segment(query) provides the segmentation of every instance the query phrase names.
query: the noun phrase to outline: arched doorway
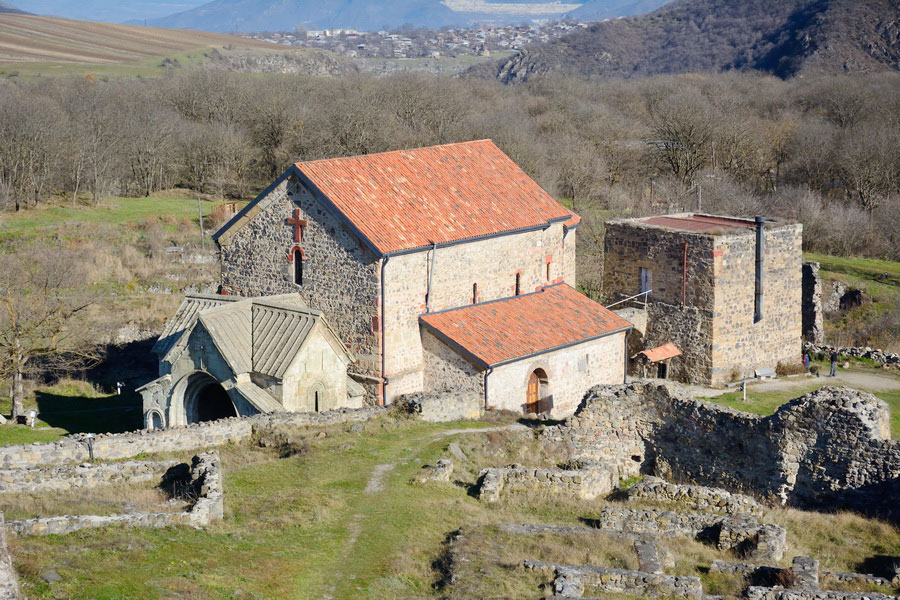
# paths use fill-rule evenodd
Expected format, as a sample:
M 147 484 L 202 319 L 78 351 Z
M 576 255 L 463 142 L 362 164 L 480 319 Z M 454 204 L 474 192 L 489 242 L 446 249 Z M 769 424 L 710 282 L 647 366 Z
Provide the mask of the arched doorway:
M 552 396 L 549 390 L 549 381 L 546 373 L 543 369 L 537 368 L 529 376 L 526 391 L 526 400 L 523 408 L 524 414 L 537 414 L 549 412 L 552 408 Z
M 145 425 L 145 429 L 152 430 L 162 429 L 164 426 L 164 419 L 161 411 L 157 409 L 152 409 L 146 414 Z
M 189 377 L 184 393 L 183 401 L 186 421 L 188 424 L 215 420 L 237 416 L 237 412 L 227 392 L 214 378 L 205 373 L 195 373 Z

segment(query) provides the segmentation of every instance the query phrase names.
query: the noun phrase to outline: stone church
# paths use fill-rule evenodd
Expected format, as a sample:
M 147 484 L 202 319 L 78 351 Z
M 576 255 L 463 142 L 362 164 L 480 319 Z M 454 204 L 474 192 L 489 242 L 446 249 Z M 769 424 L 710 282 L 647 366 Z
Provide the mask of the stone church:
M 624 381 L 630 323 L 575 290 L 575 234 L 581 218 L 557 202 L 488 139 L 433 147 L 294 164 L 214 235 L 221 254 L 221 295 L 187 299 L 160 339 L 161 379 L 144 388 L 145 415 L 153 403 L 160 414 L 187 415 L 163 422 L 172 425 L 200 419 L 199 399 L 188 399 L 184 377 L 209 376 L 219 382 L 239 415 L 274 410 L 319 410 L 365 402 L 387 404 L 413 392 L 465 391 L 478 397 L 486 408 L 569 415 L 592 385 Z M 308 328 L 324 356 L 313 364 L 294 352 L 304 344 L 288 335 L 257 344 L 253 310 L 269 304 L 317 322 Z M 239 366 L 210 357 L 202 364 L 198 345 L 211 338 L 208 315 L 238 305 L 246 318 L 236 330 L 221 322 L 218 350 L 232 343 L 250 352 Z M 287 377 L 292 369 L 310 374 L 322 370 L 320 382 L 328 394 L 327 404 L 311 404 L 308 384 Z M 288 370 L 257 372 L 256 352 L 291 343 L 278 351 Z M 179 359 L 193 375 L 165 366 Z M 257 403 L 248 397 L 261 391 L 270 397 Z M 260 325 L 260 335 L 272 337 L 272 326 Z M 180 346 L 192 362 L 171 354 Z

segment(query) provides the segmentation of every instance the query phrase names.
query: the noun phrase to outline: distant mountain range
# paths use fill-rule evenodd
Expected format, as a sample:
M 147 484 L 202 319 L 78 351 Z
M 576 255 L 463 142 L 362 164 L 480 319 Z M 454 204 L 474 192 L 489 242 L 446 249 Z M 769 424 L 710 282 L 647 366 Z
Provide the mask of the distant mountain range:
M 31 14 L 5 2 L 0 1 L 0 13 L 25 14 Z
M 471 74 L 499 77 L 504 83 L 523 81 L 537 74 L 560 72 L 582 75 L 632 77 L 668 73 L 758 70 L 785 77 L 807 72 L 826 72 L 900 70 L 900 1 L 892 0 L 677 0 L 646 15 L 599 23 L 523 52 L 498 64 L 476 67 Z
M 659 7 L 668 0 L 518 0 L 514 2 L 499 0 L 384 0 L 380 2 L 371 0 L 214 0 L 198 7 L 158 19 L 150 19 L 148 24 L 159 27 L 192 29 L 219 32 L 284 31 L 300 25 L 310 28 L 349 28 L 364 31 L 395 28 L 406 25 L 434 28 L 487 22 L 518 23 L 533 19 L 570 17 L 585 20 L 609 18 L 637 14 Z M 142 21 L 131 22 L 143 25 Z

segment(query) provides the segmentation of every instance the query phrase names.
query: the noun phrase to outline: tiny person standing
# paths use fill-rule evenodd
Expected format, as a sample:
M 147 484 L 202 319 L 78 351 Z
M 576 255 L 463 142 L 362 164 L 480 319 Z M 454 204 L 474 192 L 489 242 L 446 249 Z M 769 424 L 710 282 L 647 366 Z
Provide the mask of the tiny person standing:
M 804 353 L 802 357 L 802 363 L 805 371 L 808 370 L 810 362 L 810 358 L 808 353 Z
M 838 355 L 836 351 L 832 351 L 830 357 L 830 377 L 836 377 L 836 368 L 838 359 Z

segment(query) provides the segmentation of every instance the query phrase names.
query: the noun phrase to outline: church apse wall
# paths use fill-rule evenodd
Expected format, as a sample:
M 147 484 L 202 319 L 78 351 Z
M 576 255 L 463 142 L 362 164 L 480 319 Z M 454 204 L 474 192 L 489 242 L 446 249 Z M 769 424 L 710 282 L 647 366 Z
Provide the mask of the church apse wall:
M 246 215 L 244 224 L 236 223 L 218 239 L 221 255 L 223 292 L 244 296 L 259 296 L 298 292 L 313 309 L 321 310 L 357 360 L 350 371 L 376 377 L 380 375 L 380 356 L 377 324 L 380 317 L 378 283 L 380 263 L 341 223 L 333 214 L 298 183 L 289 178 L 283 181 Z M 298 273 L 292 249 L 302 249 L 301 283 L 294 283 Z M 367 384 L 370 400 L 375 398 L 375 386 Z M 307 223 L 301 227 L 291 224 L 299 218 Z

